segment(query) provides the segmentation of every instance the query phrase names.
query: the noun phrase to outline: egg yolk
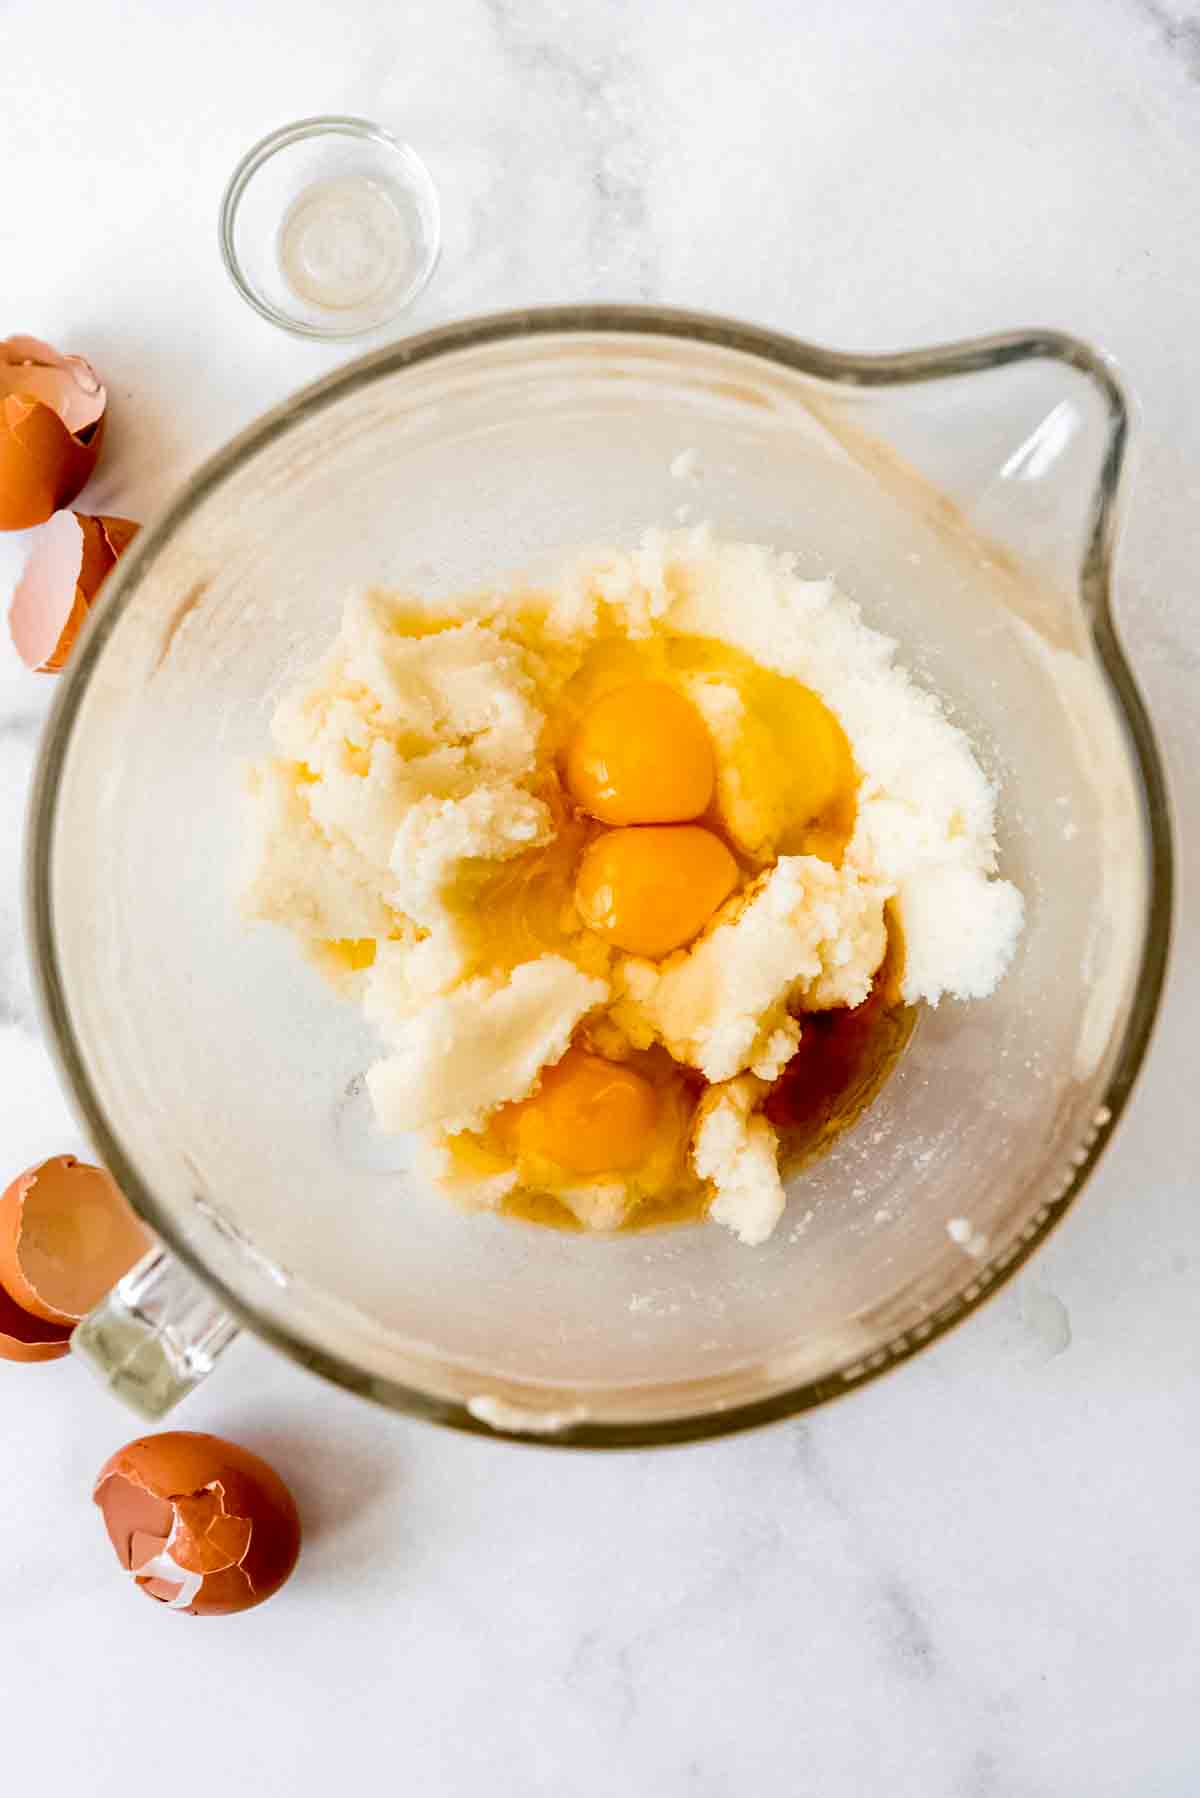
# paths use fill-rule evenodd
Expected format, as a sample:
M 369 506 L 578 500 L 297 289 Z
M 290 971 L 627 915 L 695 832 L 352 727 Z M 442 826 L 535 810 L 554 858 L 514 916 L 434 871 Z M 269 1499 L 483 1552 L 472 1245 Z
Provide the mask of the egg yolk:
M 741 683 L 742 710 L 735 734 L 726 749 L 718 779 L 717 810 L 728 835 L 744 854 L 763 864 L 785 854 L 813 853 L 836 862 L 853 832 L 857 778 L 849 743 L 837 719 L 817 694 L 794 680 L 756 669 Z
M 586 1177 L 632 1169 L 645 1159 L 651 1148 L 659 1115 L 659 1099 L 651 1083 L 632 1069 L 579 1048 L 571 1048 L 555 1066 L 545 1069 L 539 1089 L 532 1097 L 503 1107 L 493 1119 L 493 1128 L 506 1150 L 520 1161 L 543 1161 Z
M 673 687 L 663 681 L 641 680 L 616 688 L 595 701 L 583 715 L 568 745 L 565 770 L 567 788 L 578 806 L 593 817 L 613 825 L 650 824 L 688 821 L 702 815 L 712 796 L 715 775 L 713 751 L 706 726 L 697 709 Z
M 590 844 L 581 861 L 575 889 L 576 905 L 586 925 L 615 946 L 637 956 L 658 959 L 691 941 L 735 888 L 739 874 L 733 857 L 719 837 L 700 827 L 683 825 L 672 827 L 633 827 L 606 832 Z
M 339 965 L 350 971 L 362 971 L 372 966 L 376 958 L 377 946 L 374 939 L 346 939 L 329 939 L 324 946 Z

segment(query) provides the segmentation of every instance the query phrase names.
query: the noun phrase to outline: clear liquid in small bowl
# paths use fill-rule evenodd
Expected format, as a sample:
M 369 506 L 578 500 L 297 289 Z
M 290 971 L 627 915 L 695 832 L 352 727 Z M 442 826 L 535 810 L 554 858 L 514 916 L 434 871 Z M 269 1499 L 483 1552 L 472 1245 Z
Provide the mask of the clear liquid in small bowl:
M 418 259 L 418 245 L 402 203 L 379 181 L 361 174 L 322 177 L 303 189 L 290 204 L 279 226 L 276 253 L 282 278 L 296 297 L 323 310 L 345 314 L 376 309 L 389 293 L 408 286 Z

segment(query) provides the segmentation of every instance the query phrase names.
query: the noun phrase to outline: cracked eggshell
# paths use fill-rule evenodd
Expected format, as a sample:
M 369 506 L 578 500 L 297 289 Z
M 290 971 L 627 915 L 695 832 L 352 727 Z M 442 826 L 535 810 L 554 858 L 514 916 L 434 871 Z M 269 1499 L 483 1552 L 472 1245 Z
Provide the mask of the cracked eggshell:
M 153 1245 L 108 1172 L 66 1155 L 47 1160 L 17 1176 L 0 1198 L 0 1286 L 24 1313 L 46 1322 L 73 1328 Z
M 118 517 L 86 515 L 67 510 L 56 513 L 35 540 L 13 594 L 9 612 L 10 634 L 20 657 L 34 672 L 53 673 L 62 669 L 101 584 L 140 527 L 132 521 Z
M 95 467 L 104 432 L 107 392 L 92 366 L 82 357 L 62 354 L 49 345 L 26 335 L 0 340 L 0 530 L 18 530 L 42 523 L 80 492 Z
M 269 1465 L 245 1449 L 215 1436 L 191 1432 L 169 1432 L 134 1440 L 110 1459 L 98 1476 L 93 1493 L 117 1556 L 142 1590 L 165 1606 L 194 1615 L 232 1614 L 250 1609 L 272 1596 L 288 1579 L 299 1556 L 301 1524 L 289 1489 Z

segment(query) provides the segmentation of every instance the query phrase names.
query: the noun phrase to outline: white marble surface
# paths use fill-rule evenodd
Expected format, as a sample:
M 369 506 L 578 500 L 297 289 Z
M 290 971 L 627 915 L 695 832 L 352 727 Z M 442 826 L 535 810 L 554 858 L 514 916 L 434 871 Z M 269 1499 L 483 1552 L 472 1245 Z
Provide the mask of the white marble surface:
M 179 1420 L 263 1446 L 294 1481 L 310 1525 L 309 1551 L 289 1593 L 250 1618 L 209 1624 L 171 1618 L 123 1587 L 87 1500 L 91 1474 L 131 1428 L 74 1366 L 0 1370 L 6 1452 L 0 1486 L 0 1699 L 5 1790 L 47 1785 L 97 1798 L 310 1794 L 369 1786 L 462 1798 L 874 1798 L 1193 1798 L 1200 1789 L 1200 1115 L 1196 1056 L 1200 715 L 1200 360 L 1200 9 L 1193 0 L 477 0 L 259 0 L 252 6 L 194 0 L 0 0 L 0 330 L 28 329 L 92 355 L 111 381 L 114 432 L 88 507 L 145 516 L 207 452 L 260 409 L 344 355 L 287 340 L 244 309 L 221 273 L 213 227 L 222 178 L 250 140 L 290 116 L 349 109 L 390 123 L 428 155 L 446 204 L 446 256 L 413 324 L 522 301 L 636 296 L 727 310 L 847 347 L 888 348 L 1033 322 L 1069 328 L 1115 353 L 1140 404 L 1138 471 L 1121 561 L 1120 619 L 1174 770 L 1185 892 L 1170 997 L 1135 1104 L 1074 1216 L 1032 1267 L 965 1329 L 899 1373 L 812 1420 L 694 1450 L 597 1458 L 460 1440 L 368 1411 L 247 1343 Z M 4 661 L 0 671 L 0 1134 L 9 1169 L 79 1143 L 37 1035 L 19 940 L 18 870 L 22 804 L 49 687 Z M 0 587 L 12 578 L 20 546 L 0 541 Z

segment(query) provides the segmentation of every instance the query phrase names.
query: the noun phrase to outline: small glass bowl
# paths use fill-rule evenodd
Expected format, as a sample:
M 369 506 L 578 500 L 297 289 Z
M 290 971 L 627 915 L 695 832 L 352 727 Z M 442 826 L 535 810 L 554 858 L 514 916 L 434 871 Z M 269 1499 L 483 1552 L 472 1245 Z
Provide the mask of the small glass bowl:
M 305 119 L 277 129 L 250 149 L 235 169 L 220 206 L 220 238 L 223 261 L 239 294 L 263 317 L 291 333 L 318 339 L 349 339 L 379 328 L 407 308 L 428 284 L 440 249 L 440 214 L 436 189 L 426 166 L 413 149 L 376 124 L 354 117 L 329 116 Z

